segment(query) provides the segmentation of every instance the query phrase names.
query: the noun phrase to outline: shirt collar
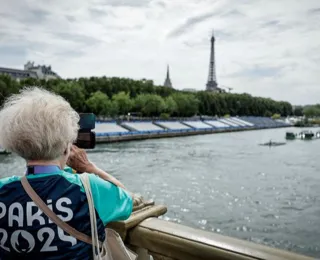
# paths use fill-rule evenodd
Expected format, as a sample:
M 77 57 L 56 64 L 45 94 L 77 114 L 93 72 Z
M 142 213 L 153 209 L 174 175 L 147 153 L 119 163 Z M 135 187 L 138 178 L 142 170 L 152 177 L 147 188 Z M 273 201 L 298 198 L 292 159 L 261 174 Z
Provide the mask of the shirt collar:
M 46 174 L 59 172 L 61 171 L 60 167 L 59 167 L 55 165 L 28 165 L 26 171 L 26 175 L 33 174 Z

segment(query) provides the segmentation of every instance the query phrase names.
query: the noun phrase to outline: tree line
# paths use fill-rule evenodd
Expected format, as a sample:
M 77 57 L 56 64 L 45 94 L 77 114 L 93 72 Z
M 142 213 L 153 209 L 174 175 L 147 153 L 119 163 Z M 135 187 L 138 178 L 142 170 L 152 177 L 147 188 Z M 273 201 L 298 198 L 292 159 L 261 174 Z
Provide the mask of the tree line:
M 255 97 L 248 94 L 222 93 L 215 93 L 204 91 L 192 93 L 154 85 L 153 81 L 144 79 L 140 80 L 136 80 L 125 78 L 109 77 L 96 77 L 72 79 L 64 79 L 42 80 L 30 78 L 25 79 L 18 82 L 7 75 L 0 75 L 0 103 L 2 104 L 5 97 L 13 93 L 17 93 L 23 86 L 40 86 L 46 89 L 54 92 L 62 96 L 69 101 L 72 107 L 79 112 L 92 112 L 97 115 L 109 117 L 116 117 L 120 115 L 135 114 L 142 116 L 152 117 L 156 116 L 171 117 L 188 117 L 196 115 L 217 116 L 223 116 L 227 115 L 234 116 L 242 116 L 246 115 L 259 116 L 266 116 L 270 117 L 274 114 L 279 114 L 282 116 L 287 116 L 292 114 L 292 107 L 290 103 L 282 101 L 275 101 L 269 98 Z
M 298 106 L 295 107 L 293 111 L 294 115 L 299 116 L 305 116 L 309 118 L 316 117 L 320 117 L 320 104 L 315 104 L 317 105 Z

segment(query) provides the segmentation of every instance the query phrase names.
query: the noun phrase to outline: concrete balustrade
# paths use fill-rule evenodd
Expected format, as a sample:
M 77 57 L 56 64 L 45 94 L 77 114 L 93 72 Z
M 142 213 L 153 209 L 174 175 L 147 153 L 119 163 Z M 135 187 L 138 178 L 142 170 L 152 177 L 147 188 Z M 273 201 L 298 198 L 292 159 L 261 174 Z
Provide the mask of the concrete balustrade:
M 286 260 L 311 260 L 312 258 L 273 248 L 257 244 L 250 242 L 196 229 L 154 218 L 150 218 L 145 220 L 129 232 L 127 240 L 128 244 L 136 248 L 142 248 L 147 250 L 149 255 L 152 255 L 154 260 L 166 259 L 183 260 L 197 260 L 201 259 L 206 260 L 251 260 L 255 259 Z
M 214 233 L 192 228 L 156 218 L 166 213 L 167 207 L 160 205 L 155 205 L 149 202 L 144 204 L 143 207 L 135 206 L 136 210 L 128 220 L 112 223 L 108 227 L 115 229 L 120 235 L 128 247 L 134 251 L 139 255 L 137 260 L 197 260 L 201 259 L 206 260 L 259 260 L 263 259 L 278 260 L 309 260 L 314 259 L 309 257 L 257 244 L 247 241 L 229 237 Z

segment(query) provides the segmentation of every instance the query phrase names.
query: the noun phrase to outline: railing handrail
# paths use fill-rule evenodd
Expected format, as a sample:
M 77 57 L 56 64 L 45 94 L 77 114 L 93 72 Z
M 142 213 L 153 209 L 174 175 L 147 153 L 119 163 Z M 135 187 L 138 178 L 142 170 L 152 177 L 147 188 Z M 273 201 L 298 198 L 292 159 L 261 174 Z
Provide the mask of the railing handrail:
M 183 260 L 210 259 L 225 260 L 229 259 L 240 260 L 264 259 L 281 260 L 309 260 L 314 259 L 309 257 L 270 247 L 257 244 L 247 241 L 229 237 L 214 233 L 192 228 L 155 218 L 148 218 L 128 232 L 127 240 L 128 246 L 147 249 L 149 254 L 153 255 L 154 259 L 168 259 Z

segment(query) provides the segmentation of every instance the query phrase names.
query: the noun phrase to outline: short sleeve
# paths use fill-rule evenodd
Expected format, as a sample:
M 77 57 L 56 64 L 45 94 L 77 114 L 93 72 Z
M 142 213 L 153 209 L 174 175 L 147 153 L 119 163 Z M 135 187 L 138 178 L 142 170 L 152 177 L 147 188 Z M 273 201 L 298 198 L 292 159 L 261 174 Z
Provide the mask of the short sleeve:
M 64 171 L 70 173 L 75 173 L 77 172 L 70 167 L 68 166 L 64 168 Z
M 132 198 L 127 192 L 113 184 L 93 174 L 89 174 L 89 178 L 94 202 L 94 206 L 98 213 L 100 218 L 105 225 L 110 222 L 115 221 L 123 220 L 127 219 L 131 215 L 133 204 Z

